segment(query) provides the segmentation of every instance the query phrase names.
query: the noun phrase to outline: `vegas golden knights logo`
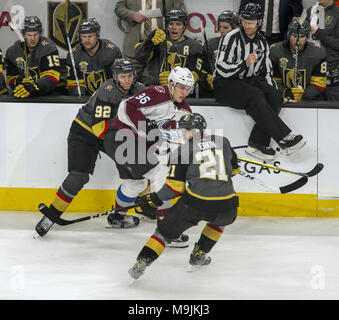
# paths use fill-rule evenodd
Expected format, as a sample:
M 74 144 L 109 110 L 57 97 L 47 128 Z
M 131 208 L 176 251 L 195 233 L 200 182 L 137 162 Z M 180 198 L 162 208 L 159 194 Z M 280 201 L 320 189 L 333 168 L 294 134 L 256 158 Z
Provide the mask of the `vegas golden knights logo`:
M 84 78 L 86 85 L 87 89 L 92 93 L 96 91 L 100 86 L 102 83 L 106 81 L 106 79 L 105 72 L 102 70 L 95 72 L 94 71 L 90 72 L 84 72 Z
M 88 2 L 83 2 L 59 1 L 55 2 L 49 1 L 47 6 L 48 14 L 47 13 L 48 20 L 48 38 L 55 42 L 57 46 L 68 52 L 67 35 L 73 48 L 77 41 L 77 35 L 80 24 L 83 19 L 87 19 L 88 11 Z
M 287 68 L 283 70 L 283 78 L 284 86 L 287 88 L 295 87 L 294 78 L 294 69 L 287 69 Z M 304 89 L 306 88 L 306 70 L 304 69 L 298 69 L 297 80 L 298 83 L 295 85 L 300 86 Z

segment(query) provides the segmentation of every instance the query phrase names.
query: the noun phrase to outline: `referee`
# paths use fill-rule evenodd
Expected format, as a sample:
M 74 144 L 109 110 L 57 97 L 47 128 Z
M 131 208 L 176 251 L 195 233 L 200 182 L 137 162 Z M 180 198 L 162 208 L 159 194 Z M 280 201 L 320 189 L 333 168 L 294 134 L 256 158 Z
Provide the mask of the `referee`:
M 272 137 L 287 154 L 291 154 L 305 145 L 302 135 L 293 135 L 290 128 L 286 125 L 278 115 L 283 104 L 287 102 L 278 90 L 272 74 L 272 65 L 269 56 L 269 47 L 267 41 L 258 30 L 261 26 L 263 13 L 260 4 L 248 3 L 240 15 L 240 27 L 228 33 L 219 43 L 219 52 L 216 63 L 216 69 L 214 73 L 214 92 L 217 103 L 239 109 L 244 109 L 253 119 L 255 123 L 248 141 L 248 146 L 245 152 L 261 160 L 274 160 L 275 152 L 270 146 L 270 141 Z M 295 102 L 293 99 L 288 102 Z

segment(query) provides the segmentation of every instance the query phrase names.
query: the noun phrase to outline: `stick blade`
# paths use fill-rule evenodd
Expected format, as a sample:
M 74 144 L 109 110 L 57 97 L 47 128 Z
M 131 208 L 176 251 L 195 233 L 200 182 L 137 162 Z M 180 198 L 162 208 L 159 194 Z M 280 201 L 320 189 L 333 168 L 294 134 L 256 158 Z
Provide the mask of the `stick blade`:
M 302 187 L 303 186 L 308 182 L 308 178 L 305 176 L 290 184 L 279 188 L 282 194 L 291 192 Z
M 320 173 L 324 167 L 325 166 L 321 163 L 317 163 L 315 167 L 310 171 L 307 174 L 308 177 L 311 177 L 316 175 Z

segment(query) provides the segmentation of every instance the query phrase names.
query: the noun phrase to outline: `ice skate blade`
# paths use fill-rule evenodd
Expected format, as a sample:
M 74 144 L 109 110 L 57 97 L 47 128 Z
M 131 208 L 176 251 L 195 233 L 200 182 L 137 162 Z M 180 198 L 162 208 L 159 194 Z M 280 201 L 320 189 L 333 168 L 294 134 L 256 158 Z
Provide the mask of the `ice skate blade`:
M 263 153 L 259 150 L 248 146 L 245 151 L 245 153 L 257 159 L 263 161 L 267 161 L 272 162 L 275 160 L 275 156 L 277 155 L 267 155 Z
M 36 232 L 33 236 L 33 239 L 37 239 L 42 237 L 37 233 Z
M 293 147 L 285 149 L 285 151 L 283 148 L 283 150 L 287 156 L 288 156 L 294 153 L 299 150 L 306 145 L 306 141 L 302 140 L 300 142 Z

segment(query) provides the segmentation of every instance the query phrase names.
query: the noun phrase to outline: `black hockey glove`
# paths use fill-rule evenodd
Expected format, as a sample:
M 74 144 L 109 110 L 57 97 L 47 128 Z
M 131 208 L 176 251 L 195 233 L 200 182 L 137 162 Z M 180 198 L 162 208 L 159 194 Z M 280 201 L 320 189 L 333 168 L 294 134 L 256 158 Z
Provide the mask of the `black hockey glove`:
M 137 212 L 146 216 L 152 219 L 156 218 L 155 212 L 157 208 L 163 204 L 163 201 L 160 200 L 155 192 L 152 192 L 152 193 L 142 196 L 137 199 L 136 204 L 140 207 L 141 211 L 136 210 Z
M 158 129 L 158 126 L 155 120 L 146 119 L 146 135 L 148 135 L 148 134 L 151 130 Z
M 38 95 L 39 91 L 39 88 L 33 79 L 29 79 L 25 78 L 24 80 L 23 78 L 22 84 L 18 85 L 13 91 L 14 97 L 19 98 L 26 98 L 30 96 L 37 95 Z

